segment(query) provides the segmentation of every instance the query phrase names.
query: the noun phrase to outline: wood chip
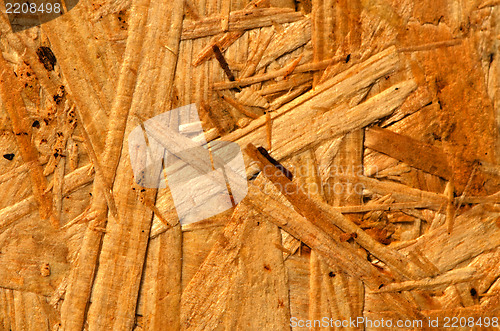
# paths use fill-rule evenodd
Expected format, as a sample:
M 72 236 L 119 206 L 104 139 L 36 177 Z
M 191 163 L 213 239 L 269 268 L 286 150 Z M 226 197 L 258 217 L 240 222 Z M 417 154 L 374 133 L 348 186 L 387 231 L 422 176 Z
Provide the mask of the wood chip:
M 303 19 L 303 14 L 294 11 L 290 9 L 278 8 L 257 8 L 249 10 L 232 11 L 229 15 L 229 19 L 228 31 L 246 30 L 266 26 L 271 26 L 273 22 L 284 23 L 288 23 Z M 199 21 L 187 21 L 183 22 L 182 40 L 199 38 L 218 34 L 224 32 L 221 27 L 222 25 L 222 18 L 219 16 L 205 18 Z
M 448 164 L 447 157 L 443 150 L 428 144 L 421 142 L 410 137 L 377 127 L 373 127 L 366 131 L 365 138 L 365 146 L 377 151 L 383 153 L 417 168 L 446 179 L 450 179 L 451 171 Z

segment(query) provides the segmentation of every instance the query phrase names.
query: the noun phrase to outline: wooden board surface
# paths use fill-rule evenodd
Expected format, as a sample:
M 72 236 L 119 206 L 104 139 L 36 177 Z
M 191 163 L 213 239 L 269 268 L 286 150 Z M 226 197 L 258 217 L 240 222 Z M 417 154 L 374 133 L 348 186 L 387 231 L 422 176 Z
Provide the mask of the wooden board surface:
M 331 330 L 339 327 L 318 321 L 345 321 L 358 318 L 423 321 L 423 325 L 407 329 L 431 329 L 427 319 L 490 317 L 490 328 L 498 329 L 491 318 L 500 318 L 500 208 L 500 143 L 500 5 L 499 1 L 283 0 L 161 0 L 80 0 L 77 6 L 54 20 L 14 33 L 2 2 L 0 29 L 0 330 Z M 176 191 L 169 186 L 144 187 L 134 175 L 134 151 L 129 149 L 129 138 L 134 128 L 150 129 L 167 149 L 207 142 L 212 156 L 202 164 L 220 169 L 223 141 L 237 144 L 242 152 L 248 191 L 242 201 L 234 201 L 242 185 L 231 187 L 231 208 L 186 225 L 176 203 Z M 151 118 L 168 113 L 168 130 L 147 123 Z M 197 115 L 169 111 L 191 104 L 196 105 Z M 188 142 L 183 134 L 200 126 L 204 131 Z M 363 323 L 346 329 L 388 329 Z M 159 177 L 165 165 L 161 161 L 150 169 Z M 178 161 L 165 172 L 186 170 Z M 231 180 L 242 177 L 232 169 L 225 175 Z

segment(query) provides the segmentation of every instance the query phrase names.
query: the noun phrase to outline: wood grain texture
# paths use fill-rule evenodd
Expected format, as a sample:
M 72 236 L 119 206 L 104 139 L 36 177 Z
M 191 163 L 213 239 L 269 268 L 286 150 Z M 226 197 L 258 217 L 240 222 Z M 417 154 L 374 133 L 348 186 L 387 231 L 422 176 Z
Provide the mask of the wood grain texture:
M 416 168 L 441 177 L 447 179 L 451 177 L 451 172 L 446 155 L 444 151 L 430 145 L 425 144 L 406 136 L 389 131 L 389 130 L 374 127 L 366 132 L 365 141 L 365 146 L 372 149 L 390 156 L 408 164 Z
M 55 20 L 14 33 L 7 14 L 0 19 L 0 330 L 254 330 L 329 330 L 337 327 L 314 325 L 292 325 L 290 318 L 305 320 L 364 318 L 384 320 L 492 316 L 498 312 L 500 287 L 499 223 L 500 181 L 498 161 L 500 7 L 498 1 L 271 0 L 94 0 L 81 0 L 76 7 Z M 162 142 L 160 148 L 179 151 L 204 143 L 210 157 L 189 151 L 167 167 L 165 175 L 184 169 L 183 162 L 196 162 L 195 170 L 225 168 L 229 184 L 242 177 L 213 152 L 220 141 L 236 142 L 243 152 L 249 193 L 241 202 L 214 216 L 189 224 L 181 224 L 173 194 L 168 188 L 144 188 L 134 178 L 128 148 L 130 131 L 156 116 L 167 113 L 170 126 L 148 126 L 148 137 Z M 190 104 L 199 114 L 179 115 L 174 109 Z M 210 172 L 206 177 L 230 188 L 235 188 Z M 366 323 L 350 329 L 377 330 Z M 199 180 L 191 188 L 208 191 Z M 267 157 L 251 146 L 266 148 Z M 153 171 L 164 173 L 160 162 Z

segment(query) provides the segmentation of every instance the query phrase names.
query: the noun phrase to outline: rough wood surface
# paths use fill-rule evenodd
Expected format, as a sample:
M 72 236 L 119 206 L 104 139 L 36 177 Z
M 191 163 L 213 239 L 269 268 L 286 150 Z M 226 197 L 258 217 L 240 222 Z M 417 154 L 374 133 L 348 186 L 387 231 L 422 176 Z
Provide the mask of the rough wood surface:
M 427 319 L 470 318 L 500 317 L 500 208 L 499 128 L 500 118 L 500 2 L 487 0 L 392 1 L 372 0 L 159 0 L 81 0 L 74 8 L 53 20 L 18 32 L 3 9 L 0 21 L 0 330 L 329 330 L 340 328 L 319 323 L 323 319 L 342 321 L 362 317 L 374 320 L 422 320 L 424 325 L 407 329 L 430 329 Z M 215 184 L 224 186 L 232 203 L 226 211 L 186 225 L 176 211 L 184 204 L 197 204 L 197 200 L 178 204 L 168 176 L 188 168 Z M 143 187 L 133 173 L 128 136 L 136 126 L 142 128 L 148 146 L 153 138 L 166 158 L 147 171 L 166 176 L 166 187 Z M 241 148 L 249 193 L 237 200 L 235 192 L 247 191 L 239 171 L 227 165 L 218 148 L 222 142 L 234 142 Z M 191 189 L 213 193 L 203 182 L 194 180 Z M 147 121 L 161 113 L 168 117 L 168 125 Z M 348 330 L 380 330 L 366 322 Z M 176 108 L 189 105 L 199 113 L 181 114 Z M 208 207 L 202 204 L 191 211 L 200 213 Z M 27 15 L 12 22 L 23 25 Z

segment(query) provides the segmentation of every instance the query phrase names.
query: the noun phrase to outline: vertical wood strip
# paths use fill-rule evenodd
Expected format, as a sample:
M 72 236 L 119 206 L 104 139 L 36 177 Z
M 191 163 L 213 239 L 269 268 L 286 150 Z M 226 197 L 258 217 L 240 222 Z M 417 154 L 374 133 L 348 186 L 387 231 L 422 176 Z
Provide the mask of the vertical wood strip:
M 140 0 L 134 3 L 133 14 L 137 25 L 129 29 L 130 44 L 127 48 L 118 87 L 118 94 L 111 112 L 112 119 L 107 141 L 104 159 L 106 163 L 108 179 L 114 179 L 113 187 L 119 218 L 109 217 L 103 242 L 94 289 L 96 296 L 89 309 L 88 318 L 89 329 L 131 329 L 135 322 L 135 313 L 142 272 L 152 219 L 152 211 L 141 203 L 137 193 L 132 189 L 135 185 L 130 163 L 128 148 L 128 135 L 138 124 L 135 117 L 150 118 L 171 108 L 172 101 L 173 81 L 177 58 L 182 24 L 183 12 L 177 9 L 183 7 L 183 0 L 178 0 L 171 2 L 153 2 Z M 141 196 L 147 200 L 154 200 L 156 196 L 156 189 L 146 189 Z M 165 40 L 168 48 L 161 43 L 157 40 Z M 138 185 L 135 191 L 144 191 Z M 165 13 L 171 14 L 165 18 Z
M 119 157 L 122 152 L 127 151 L 123 158 L 128 159 L 128 146 L 123 147 L 124 134 L 133 93 L 141 60 L 143 40 L 146 30 L 149 0 L 135 2 L 132 6 L 128 40 L 123 64 L 118 82 L 117 93 L 111 110 L 110 121 L 105 150 L 102 157 L 102 164 L 107 178 L 111 183 L 119 162 Z M 94 278 L 95 269 L 99 255 L 102 234 L 93 228 L 103 220 L 97 219 L 90 223 L 85 233 L 77 264 L 72 272 L 70 283 L 62 309 L 62 323 L 66 330 L 82 330 L 88 302 Z M 105 320 L 104 324 L 111 322 L 105 318 L 109 314 L 124 314 L 123 318 L 116 320 L 117 325 L 127 325 L 133 322 L 135 315 L 135 303 L 123 306 L 124 312 L 116 310 L 111 313 L 108 309 L 102 316 Z M 159 18 L 156 22 L 165 24 L 172 23 L 173 28 L 170 33 L 164 36 L 171 49 L 177 49 L 180 30 L 180 19 L 171 21 Z M 102 189 L 105 185 L 97 179 L 94 185 L 94 203 L 92 207 L 96 210 L 102 212 L 106 212 L 106 205 Z M 165 81 L 168 86 L 163 88 L 166 93 L 170 93 L 174 65 L 163 67 L 169 77 Z M 107 286 L 116 286 L 125 280 L 113 278 L 114 273 L 110 271 Z M 155 43 L 155 47 L 150 48 L 149 51 L 161 55 L 160 44 Z M 129 285 L 132 287 L 140 276 L 132 273 Z M 166 95 L 158 101 L 158 105 L 166 106 Z M 166 12 L 172 12 L 178 16 L 183 12 L 166 9 Z M 91 321 L 98 324 L 103 320 L 98 318 Z M 94 144 L 94 149 L 102 150 L 99 145 Z M 142 262 L 137 264 L 138 269 L 142 269 Z M 173 53 L 170 57 L 176 62 L 176 57 Z M 130 188 L 130 183 L 127 179 L 126 188 Z M 90 135 L 100 135 L 91 130 Z M 141 86 L 145 89 L 143 76 Z M 155 27 L 151 27 L 152 33 L 156 32 Z M 171 6 L 180 5 L 176 2 L 169 5 Z M 130 221 L 135 219 L 131 216 Z M 124 197 L 124 201 L 129 200 Z M 141 242 L 145 248 L 145 243 Z
M 335 48 L 347 48 L 352 51 L 360 47 L 361 40 L 360 23 L 360 1 L 352 1 L 312 0 L 313 24 L 313 56 L 315 63 L 334 56 Z M 364 298 L 363 284 L 359 281 L 342 273 L 334 273 L 336 277 L 330 278 L 327 274 L 315 275 L 322 278 L 327 284 L 331 282 L 335 290 L 329 291 L 331 310 L 333 319 L 345 319 L 350 317 L 354 318 L 362 315 Z M 330 160 L 320 160 L 319 168 L 329 168 L 330 162 L 334 169 L 356 171 L 362 168 L 363 146 L 363 128 L 346 134 L 339 145 L 328 141 L 325 145 L 326 153 L 334 158 Z M 361 203 L 361 196 L 353 191 L 353 186 L 346 182 L 339 186 L 344 190 L 338 194 L 331 188 L 338 188 L 334 180 L 330 177 L 326 183 L 324 192 L 326 201 L 336 206 L 346 205 L 357 205 Z M 323 72 L 319 71 L 314 73 L 313 86 L 319 83 Z M 310 306 L 321 305 L 321 301 L 311 301 Z M 351 218 L 360 217 L 357 215 L 349 215 L 345 216 Z M 311 285 L 319 280 L 312 281 L 313 273 L 311 273 Z M 325 265 L 322 270 L 327 270 Z

